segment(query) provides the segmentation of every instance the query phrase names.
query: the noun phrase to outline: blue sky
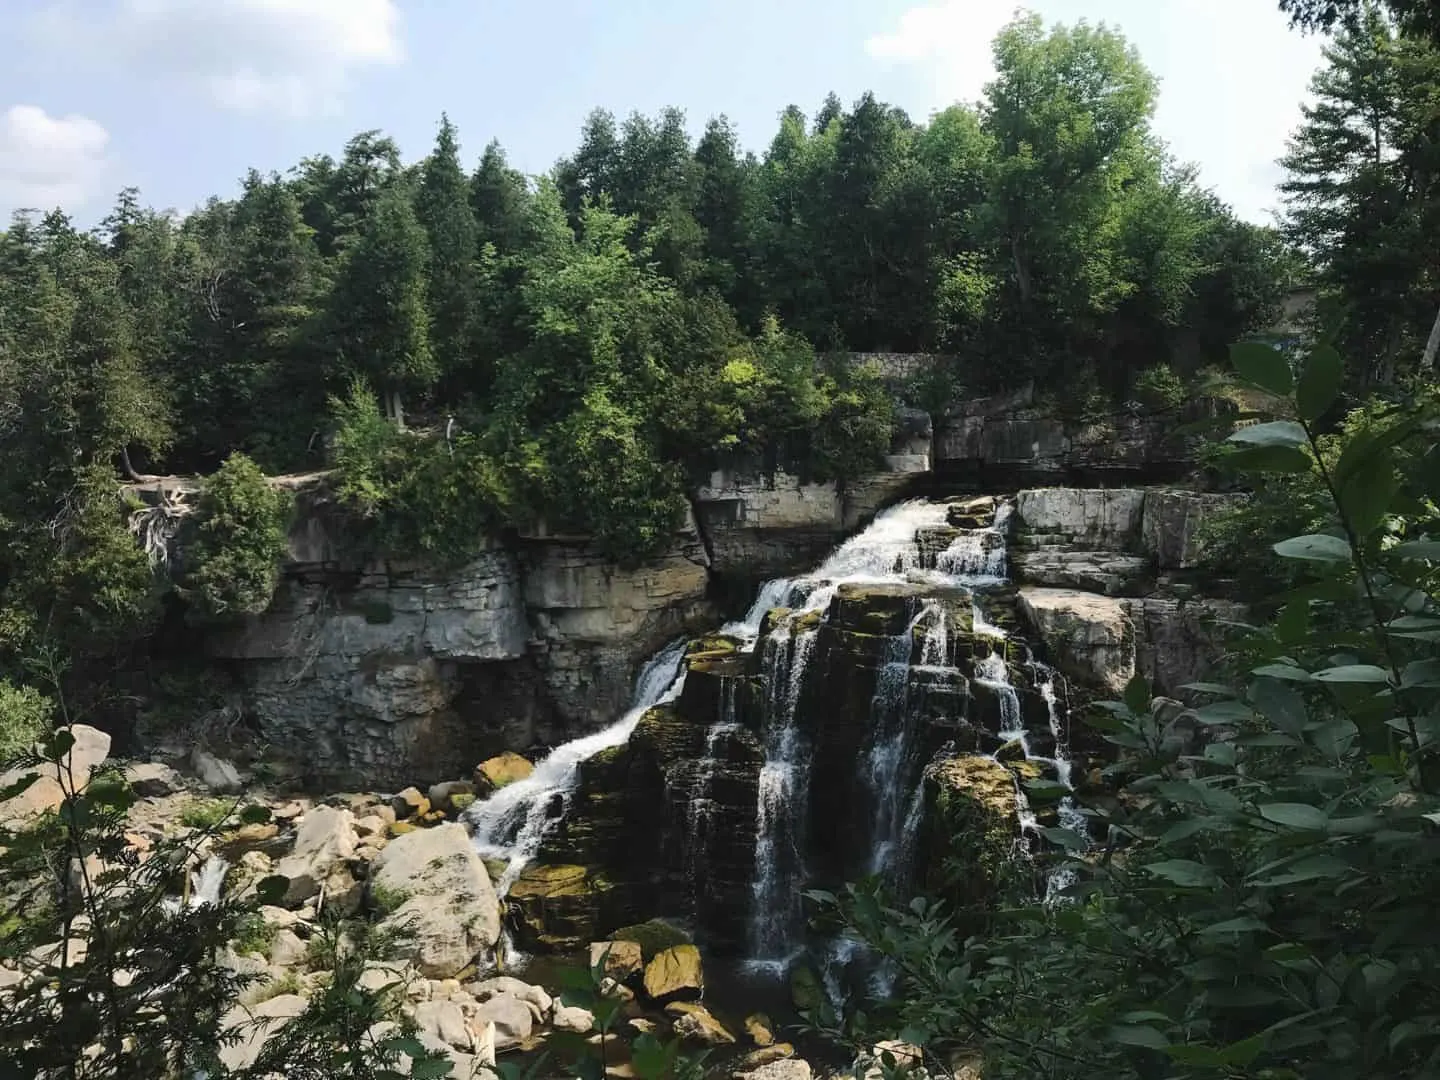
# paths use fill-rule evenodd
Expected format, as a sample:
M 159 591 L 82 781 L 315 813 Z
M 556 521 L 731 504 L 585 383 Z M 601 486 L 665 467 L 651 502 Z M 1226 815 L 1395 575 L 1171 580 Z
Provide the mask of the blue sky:
M 442 109 L 458 126 L 469 165 L 492 137 L 501 140 L 517 168 L 540 173 L 574 148 L 584 116 L 597 105 L 622 114 L 680 105 L 697 132 L 708 116 L 724 113 L 737 123 L 746 146 L 763 150 L 786 103 L 814 112 L 830 89 L 848 103 L 868 88 L 920 119 L 953 101 L 976 99 L 989 75 L 989 42 L 1017 8 L 1012 0 L 274 0 L 0 0 L 0 39 L 12 43 L 0 75 L 0 215 L 20 206 L 63 206 L 85 224 L 99 219 L 120 187 L 137 185 L 150 205 L 186 210 L 213 194 L 231 196 L 248 167 L 282 171 L 306 155 L 339 151 L 350 134 L 378 127 L 397 138 L 408 160 L 426 153 Z M 1101 20 L 1122 30 L 1163 82 L 1156 127 L 1179 158 L 1200 164 L 1202 179 L 1250 220 L 1267 221 L 1283 147 L 1320 56 L 1320 41 L 1290 31 L 1271 0 L 1033 0 L 1025 6 L 1052 21 Z

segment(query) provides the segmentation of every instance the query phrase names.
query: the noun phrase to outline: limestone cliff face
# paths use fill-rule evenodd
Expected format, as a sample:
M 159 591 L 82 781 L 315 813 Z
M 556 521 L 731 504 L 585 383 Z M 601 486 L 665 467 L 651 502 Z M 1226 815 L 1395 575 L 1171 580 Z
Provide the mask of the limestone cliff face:
M 939 474 L 991 490 L 1050 483 L 1081 484 L 1175 482 L 1193 470 L 1198 437 L 1176 437 L 1177 426 L 1210 415 L 1219 405 L 1211 400 L 1188 404 L 1178 414 L 1154 415 L 1138 411 L 1118 411 L 1097 423 L 1068 425 L 1036 409 L 1033 385 L 1018 392 L 954 403 L 937 422 L 933 468 Z
M 1068 676 L 1095 690 L 1117 695 L 1138 671 L 1160 691 L 1174 695 L 1187 683 L 1198 681 L 1220 656 L 1220 636 L 1214 624 L 1243 618 L 1243 606 L 1232 601 L 1195 595 L 1191 574 L 1200 564 L 1203 549 L 1201 523 L 1244 496 L 1155 488 L 1080 489 L 1056 487 L 1021 491 L 1016 498 L 1017 533 L 1012 558 L 1014 575 L 1022 585 L 1019 597 L 1022 616 Z
M 669 639 L 713 621 L 716 615 L 707 601 L 708 557 L 692 523 L 656 560 L 630 570 L 600 557 L 583 539 L 536 535 L 488 540 L 480 554 L 459 566 L 439 567 L 398 561 L 360 562 L 321 492 L 310 492 L 293 531 L 281 589 L 267 613 L 208 635 L 205 650 L 233 672 L 245 706 L 266 739 L 304 763 L 318 781 L 397 784 L 459 776 L 491 752 L 560 741 L 609 722 L 627 703 L 636 664 Z

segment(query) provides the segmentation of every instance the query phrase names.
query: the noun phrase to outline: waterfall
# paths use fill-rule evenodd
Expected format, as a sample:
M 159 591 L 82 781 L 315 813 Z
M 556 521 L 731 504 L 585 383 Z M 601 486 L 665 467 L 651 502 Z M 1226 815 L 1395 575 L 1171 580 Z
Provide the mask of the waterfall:
M 825 613 L 841 585 L 898 583 L 922 572 L 922 557 L 916 534 L 922 528 L 943 525 L 947 511 L 945 505 L 910 499 L 880 513 L 869 527 L 838 546 L 815 571 L 795 579 L 767 582 L 744 621 L 726 628 L 752 647 L 767 612 L 777 605 L 792 609 L 765 641 L 762 665 L 769 694 L 763 739 L 765 759 L 760 773 L 754 879 L 749 934 L 751 964 L 783 974 L 796 952 L 803 927 L 804 842 L 810 779 L 809 745 L 796 722 L 796 710 L 816 636 L 814 626 L 802 626 L 802 617 Z M 909 659 L 907 634 L 905 667 Z
M 693 892 L 701 888 L 706 855 L 709 850 L 716 806 L 712 794 L 713 781 L 719 762 L 718 754 L 724 742 L 740 728 L 736 711 L 736 678 L 726 676 L 721 678 L 720 694 L 721 706 L 720 719 L 708 729 L 702 758 L 695 763 L 695 772 L 687 806 L 686 868 Z
M 862 779 L 868 787 L 874 811 L 871 834 L 870 874 L 880 874 L 891 870 L 895 853 L 901 842 L 902 812 L 906 799 L 907 764 L 912 764 L 914 735 L 909 708 L 908 686 L 915 627 L 940 612 L 939 605 L 932 602 L 924 606 L 902 633 L 888 640 L 881 661 L 871 706 L 871 746 L 861 769 Z
M 218 904 L 221 896 L 224 879 L 229 867 L 227 860 L 217 855 L 210 855 L 198 869 L 189 874 L 189 898 L 167 898 L 161 901 L 162 907 L 168 914 L 176 915 L 184 908 L 193 909 Z
M 646 712 L 657 704 L 675 700 L 683 687 L 685 670 L 683 663 L 686 641 L 672 642 L 645 664 L 636 682 L 631 707 L 619 720 L 601 731 L 558 746 L 539 762 L 530 776 L 505 787 L 467 809 L 464 816 L 472 830 L 475 848 L 484 857 L 507 860 L 507 866 L 495 889 L 503 897 L 527 864 L 533 859 L 551 825 L 563 816 L 578 780 L 580 764 L 601 751 L 624 743 Z
M 1013 506 L 1006 501 L 997 504 L 991 525 L 986 528 L 965 531 L 937 556 L 936 569 L 941 573 L 973 587 L 1003 584 L 1007 579 L 1006 537 Z

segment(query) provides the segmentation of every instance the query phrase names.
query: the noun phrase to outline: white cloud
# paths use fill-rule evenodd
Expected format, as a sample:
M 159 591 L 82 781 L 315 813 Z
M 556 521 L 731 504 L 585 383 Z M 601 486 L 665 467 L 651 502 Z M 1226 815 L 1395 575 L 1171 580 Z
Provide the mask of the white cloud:
M 400 36 L 400 12 L 394 0 L 118 0 L 109 15 L 97 19 L 89 3 L 72 0 L 45 13 L 37 26 L 56 51 L 78 52 L 86 61 L 119 64 L 127 73 L 147 75 L 200 94 L 225 108 L 301 115 L 336 110 L 354 75 L 363 69 L 397 64 L 405 58 Z
M 1291 31 L 1275 4 L 1256 0 L 1034 0 L 1026 5 L 1050 23 L 1103 22 L 1121 31 L 1162 82 L 1154 127 L 1179 159 L 1199 163 L 1202 183 L 1215 188 L 1246 219 L 1265 222 L 1278 201 L 1275 188 L 1281 174 L 1274 161 L 1284 153 L 1286 139 L 1301 120 L 1300 108 L 1311 75 L 1321 62 L 1321 40 Z M 896 24 L 865 41 L 866 53 L 883 64 L 907 66 L 920 82 L 917 110 L 922 113 L 960 101 L 975 101 L 994 75 L 990 42 L 1017 10 L 1014 0 L 939 0 L 904 12 Z
M 45 212 L 58 206 L 71 209 L 97 194 L 106 174 L 109 135 L 100 124 L 83 115 L 52 116 L 40 107 L 21 103 L 0 114 L 0 211 L 31 207 Z

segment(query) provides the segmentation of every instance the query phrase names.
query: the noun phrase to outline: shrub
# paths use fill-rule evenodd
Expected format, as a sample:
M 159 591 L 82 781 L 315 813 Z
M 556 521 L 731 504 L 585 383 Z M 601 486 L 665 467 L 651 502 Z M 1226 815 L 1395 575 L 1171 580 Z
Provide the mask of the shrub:
M 257 614 L 269 607 L 279 580 L 281 563 L 287 551 L 287 531 L 293 507 L 293 496 L 271 485 L 257 465 L 243 454 L 234 453 L 207 480 L 196 512 L 181 593 L 202 612 L 210 616 Z
M 1186 386 L 1168 363 L 1160 362 L 1140 372 L 1135 381 L 1134 392 L 1136 399 L 1147 409 L 1157 412 L 1169 411 L 1177 408 L 1186 400 Z
M 54 713 L 54 703 L 45 695 L 33 687 L 15 684 L 5 679 L 0 679 L 0 763 L 23 754 L 49 729 Z

